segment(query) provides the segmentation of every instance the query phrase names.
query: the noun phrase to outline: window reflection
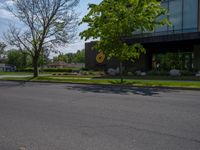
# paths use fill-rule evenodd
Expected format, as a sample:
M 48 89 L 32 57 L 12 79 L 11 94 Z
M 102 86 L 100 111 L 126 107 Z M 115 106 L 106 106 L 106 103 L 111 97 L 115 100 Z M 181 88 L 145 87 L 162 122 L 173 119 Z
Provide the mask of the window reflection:
M 171 21 L 172 25 L 173 26 L 167 26 L 167 25 L 160 27 L 157 28 L 155 32 L 149 34 L 149 33 L 140 34 L 139 36 L 143 36 L 162 35 L 180 33 L 193 32 L 197 32 L 198 30 L 198 0 L 164 0 L 161 5 L 169 11 L 169 14 L 168 19 Z M 165 16 L 161 16 L 161 17 L 157 19 L 161 19 Z

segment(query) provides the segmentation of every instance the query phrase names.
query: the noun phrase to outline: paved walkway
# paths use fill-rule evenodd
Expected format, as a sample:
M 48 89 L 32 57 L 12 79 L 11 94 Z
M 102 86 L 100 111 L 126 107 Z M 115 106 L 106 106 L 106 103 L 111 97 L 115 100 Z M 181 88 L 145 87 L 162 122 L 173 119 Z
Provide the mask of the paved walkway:
M 15 77 L 32 77 L 32 75 L 0 75 L 0 78 Z

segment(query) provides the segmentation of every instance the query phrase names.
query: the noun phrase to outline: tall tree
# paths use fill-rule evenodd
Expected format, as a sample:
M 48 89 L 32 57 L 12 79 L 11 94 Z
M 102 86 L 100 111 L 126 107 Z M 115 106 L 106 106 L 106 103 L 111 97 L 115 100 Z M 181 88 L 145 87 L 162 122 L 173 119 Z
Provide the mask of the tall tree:
M 77 20 L 77 16 L 74 11 L 74 7 L 78 4 L 79 0 L 12 0 L 14 5 L 14 6 L 8 8 L 9 11 L 13 13 L 15 17 L 19 19 L 23 23 L 23 27 L 18 28 L 12 25 L 9 30 L 5 35 L 6 39 L 8 40 L 9 44 L 13 45 L 17 47 L 21 50 L 25 50 L 29 53 L 32 58 L 32 60 L 34 71 L 34 77 L 38 77 L 38 64 L 40 56 L 44 47 L 50 50 L 56 49 L 53 47 L 67 44 L 72 41 L 75 36 L 76 30 Z
M 39 61 L 40 71 L 43 72 L 44 70 L 44 66 L 50 63 L 50 58 L 49 60 L 50 53 L 49 49 L 46 47 L 47 48 L 43 48 L 43 49 L 40 56 Z
M 67 63 L 84 63 L 85 61 L 85 50 L 79 50 L 75 53 L 68 53 L 64 54 L 60 53 L 59 55 L 54 57 L 53 60 L 54 62 L 63 61 Z
M 165 9 L 161 7 L 161 2 L 157 0 L 103 0 L 99 5 L 91 4 L 89 6 L 89 12 L 82 20 L 80 24 L 87 23 L 89 27 L 79 35 L 86 40 L 91 38 L 95 39 L 99 39 L 95 47 L 97 49 L 105 54 L 109 58 L 114 57 L 119 59 L 120 63 L 119 65 L 120 67 L 121 82 L 123 82 L 122 73 L 122 62 L 130 60 L 134 62 L 136 60 L 140 57 L 141 53 L 145 53 L 145 50 L 141 44 L 137 43 L 132 45 L 128 45 L 125 40 L 125 37 L 133 36 L 136 32 L 152 31 L 157 27 L 164 24 L 168 23 L 167 19 L 164 17 L 161 19 L 157 19 L 161 16 L 167 13 Z
M 67 54 L 61 54 L 63 53 L 59 54 L 59 55 L 54 57 L 53 60 L 53 62 L 63 61 L 67 63 L 68 63 L 69 58 L 68 58 Z
M 84 63 L 85 61 L 85 50 L 79 50 L 75 53 L 74 62 L 75 63 Z
M 7 62 L 8 64 L 16 66 L 17 69 L 23 69 L 27 67 L 28 56 L 26 52 L 19 51 L 14 49 L 10 49 L 12 50 L 7 51 Z

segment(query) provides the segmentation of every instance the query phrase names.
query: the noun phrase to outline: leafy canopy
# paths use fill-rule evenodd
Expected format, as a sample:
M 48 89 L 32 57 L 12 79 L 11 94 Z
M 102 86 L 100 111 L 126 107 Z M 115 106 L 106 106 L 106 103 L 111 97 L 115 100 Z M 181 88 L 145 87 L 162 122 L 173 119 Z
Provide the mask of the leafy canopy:
M 163 25 L 167 23 L 169 24 L 168 20 L 164 17 L 159 17 L 166 15 L 167 11 L 161 7 L 161 2 L 154 0 L 103 0 L 99 5 L 91 4 L 89 6 L 90 11 L 82 20 L 80 24 L 87 23 L 89 28 L 80 33 L 81 38 L 85 38 L 85 40 L 91 39 L 98 39 L 97 43 L 95 48 L 105 53 L 109 57 L 107 58 L 116 57 L 122 61 L 126 60 L 130 60 L 134 61 L 139 58 L 141 53 L 145 53 L 145 50 L 141 44 L 136 43 L 132 45 L 128 45 L 125 41 L 125 37 L 134 36 L 135 32 L 154 31 L 156 27 Z

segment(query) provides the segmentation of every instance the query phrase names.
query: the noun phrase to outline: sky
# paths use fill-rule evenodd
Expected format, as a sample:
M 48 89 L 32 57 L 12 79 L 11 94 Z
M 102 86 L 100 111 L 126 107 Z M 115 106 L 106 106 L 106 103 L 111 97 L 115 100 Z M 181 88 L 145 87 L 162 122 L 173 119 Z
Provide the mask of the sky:
M 11 23 L 13 23 L 17 25 L 17 22 L 12 15 L 3 8 L 4 6 L 3 2 L 5 2 L 5 0 L 0 0 L 0 41 L 3 41 L 2 34 L 8 29 L 8 25 Z M 60 50 L 62 53 L 75 52 L 78 50 L 84 49 L 85 41 L 80 39 L 78 35 L 77 36 L 76 42 L 75 40 L 73 44 L 71 44 L 64 48 L 61 48 Z M 80 14 L 79 18 L 81 18 L 85 15 L 87 14 L 88 10 L 87 11 L 88 5 L 88 4 L 93 3 L 97 4 L 101 2 L 103 0 L 80 0 L 80 2 L 77 8 L 76 9 L 79 14 Z M 82 25 L 78 27 L 78 34 L 82 31 L 88 27 L 86 25 Z

